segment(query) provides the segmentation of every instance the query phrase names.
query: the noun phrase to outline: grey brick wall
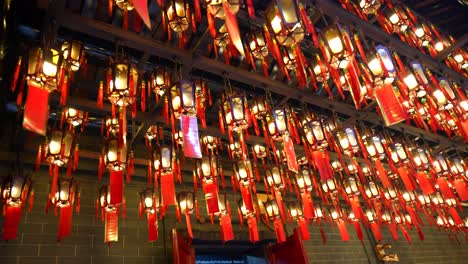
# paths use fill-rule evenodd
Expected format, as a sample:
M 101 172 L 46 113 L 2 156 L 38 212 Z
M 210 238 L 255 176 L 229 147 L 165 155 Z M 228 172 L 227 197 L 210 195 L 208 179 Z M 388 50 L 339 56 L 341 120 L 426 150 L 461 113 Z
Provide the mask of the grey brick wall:
M 23 213 L 20 225 L 18 239 L 13 241 L 0 241 L 0 264 L 64 263 L 69 264 L 80 263 L 102 264 L 106 263 L 119 264 L 141 264 L 172 263 L 170 231 L 173 227 L 184 229 L 186 223 L 176 223 L 174 208 L 170 209 L 165 220 L 159 222 L 159 241 L 150 243 L 146 241 L 146 220 L 137 220 L 137 194 L 144 186 L 143 182 L 133 181 L 125 187 L 125 195 L 128 202 L 126 220 L 119 219 L 119 242 L 114 243 L 109 247 L 103 241 L 104 226 L 100 219 L 94 220 L 94 205 L 99 185 L 95 175 L 81 173 L 75 175 L 82 189 L 81 198 L 81 212 L 73 216 L 72 236 L 57 244 L 58 218 L 51 212 L 45 214 L 44 210 L 49 178 L 46 167 L 34 175 L 34 188 L 36 195 L 35 206 L 31 213 Z M 311 263 L 377 263 L 371 244 L 366 237 L 362 243 L 358 240 L 353 227 L 348 225 L 351 241 L 342 242 L 336 227 L 324 226 L 328 244 L 322 245 L 319 227 L 310 225 L 311 240 L 305 242 L 305 249 Z M 422 227 L 427 240 L 421 242 L 414 230 L 410 232 L 414 241 L 410 246 L 400 233 L 400 241 L 389 241 L 394 247 L 392 251 L 399 254 L 402 263 L 466 263 L 468 256 L 468 248 L 464 240 L 461 245 L 451 242 L 445 233 L 433 228 Z M 192 215 L 192 220 L 195 237 L 206 239 L 220 239 L 218 224 L 210 225 L 201 195 L 199 192 L 200 212 L 208 220 L 203 224 L 198 223 Z M 247 227 L 236 224 L 234 228 L 236 239 L 248 240 Z M 260 225 L 261 238 L 274 239 L 274 233 Z M 229 191 L 228 197 L 232 205 L 240 196 Z M 294 224 L 287 226 L 287 233 L 291 234 Z M 238 223 L 237 214 L 233 213 L 233 221 Z M 384 237 L 389 238 L 389 234 L 384 230 Z M 4 219 L 0 218 L 0 225 Z M 231 205 L 234 213 L 235 208 Z

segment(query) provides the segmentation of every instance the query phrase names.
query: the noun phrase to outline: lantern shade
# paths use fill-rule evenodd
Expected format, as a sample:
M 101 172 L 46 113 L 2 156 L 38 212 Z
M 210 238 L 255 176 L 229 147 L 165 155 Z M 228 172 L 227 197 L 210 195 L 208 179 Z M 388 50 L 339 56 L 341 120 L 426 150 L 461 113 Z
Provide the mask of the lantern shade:
M 58 166 L 62 166 L 68 163 L 68 162 L 71 157 L 71 151 L 73 147 L 74 141 L 74 134 L 70 131 L 53 130 L 50 135 L 50 139 L 48 143 L 47 148 L 46 161 L 51 164 L 54 164 Z
M 156 147 L 153 151 L 153 161 L 154 169 L 159 171 L 163 174 L 172 172 L 173 168 L 172 167 L 173 163 L 172 162 L 172 149 L 170 146 L 166 145 L 161 145 L 163 146 Z
M 251 105 L 251 113 L 258 119 L 263 119 L 267 112 L 267 104 L 264 98 L 262 97 L 255 97 L 252 102 Z
M 266 171 L 266 175 L 267 181 L 270 187 L 277 188 L 282 188 L 284 184 L 283 181 L 280 168 L 276 166 L 275 166 L 268 170 Z
M 364 14 L 368 15 L 376 13 L 380 8 L 382 4 L 382 1 L 380 0 L 357 0 L 360 9 Z
M 337 189 L 336 179 L 329 179 L 325 181 L 322 181 L 322 190 L 326 193 L 332 194 L 336 193 Z
M 379 135 L 375 135 L 373 136 L 364 138 L 363 142 L 366 149 L 367 153 L 373 160 L 382 159 L 385 157 L 385 149 L 383 145 L 382 140 Z
M 29 50 L 28 57 L 27 76 L 27 80 L 38 84 L 43 88 L 49 91 L 54 91 L 57 87 L 58 81 L 60 77 L 60 73 L 59 69 L 61 65 L 62 61 L 62 57 L 60 52 L 54 49 L 44 50 L 38 48 L 34 48 Z
M 234 169 L 235 175 L 239 183 L 245 185 L 249 185 L 252 177 L 252 166 L 250 161 L 248 160 L 238 160 L 234 165 Z
M 3 183 L 0 189 L 1 197 L 3 200 L 3 204 L 10 206 L 14 206 L 16 207 L 21 206 L 24 201 L 29 190 L 31 184 L 31 180 L 28 176 L 24 177 L 19 175 L 9 174 Z
M 223 97 L 222 108 L 223 112 L 224 120 L 227 126 L 233 131 L 240 132 L 248 127 L 248 120 L 246 114 L 246 109 L 247 103 L 245 96 L 238 94 L 235 93 L 231 94 L 225 94 Z
M 197 112 L 196 107 L 196 100 L 195 87 L 193 82 L 188 80 L 182 80 L 172 87 L 170 92 L 171 98 L 171 104 L 173 112 L 176 118 L 180 118 L 181 115 L 196 116 Z
M 138 82 L 138 71 L 135 65 L 129 62 L 129 58 L 118 58 L 111 66 L 110 70 L 111 74 L 111 79 L 107 95 L 110 102 L 115 105 L 122 106 L 126 105 L 130 105 L 134 103 L 136 99 L 136 85 Z M 131 87 L 133 84 L 133 88 Z
M 253 150 L 254 154 L 255 155 L 257 159 L 262 159 L 267 157 L 267 152 L 266 147 L 262 145 L 257 144 L 253 146 Z
M 120 9 L 130 11 L 134 9 L 133 1 L 129 0 L 115 0 L 115 3 Z
M 65 109 L 65 118 L 67 122 L 68 123 L 73 126 L 75 127 L 81 125 L 85 120 L 85 113 L 82 111 L 72 108 L 69 108 Z
M 151 83 L 153 90 L 157 95 L 161 96 L 165 94 L 166 90 L 170 87 L 172 83 L 170 73 L 164 68 L 157 68 L 155 69 L 154 69 L 151 75 Z
M 424 170 L 425 169 L 429 166 L 429 158 L 426 152 L 426 150 L 420 147 L 413 150 L 412 151 L 413 160 L 413 164 L 415 167 L 416 168 Z
M 167 17 L 169 26 L 174 32 L 181 33 L 185 31 L 189 28 L 191 18 L 187 17 L 188 9 L 190 8 L 189 3 L 184 0 L 173 0 L 166 4 L 165 14 Z
M 291 202 L 287 203 L 287 208 L 291 216 L 291 217 L 296 218 L 300 218 L 304 217 L 304 215 L 303 208 L 301 202 L 297 201 L 295 202 Z
M 367 185 L 365 187 L 365 193 L 368 199 L 377 198 L 379 198 L 380 194 L 378 186 L 374 181 L 369 181 Z
M 358 195 L 360 193 L 359 188 L 358 180 L 353 176 L 349 177 L 343 181 L 343 186 L 347 195 L 350 196 Z
M 69 68 L 73 71 L 78 71 L 80 67 L 80 63 L 81 63 L 85 54 L 84 50 L 84 46 L 81 42 L 72 40 L 73 41 L 67 41 L 62 44 L 61 49 L 64 61 L 67 63 Z
M 276 40 L 279 45 L 287 46 L 291 46 L 300 42 L 304 37 L 304 30 L 299 18 L 297 10 L 296 1 L 282 0 L 275 0 L 271 5 L 266 12 L 266 18 L 268 27 L 274 36 Z
M 338 69 L 342 69 L 347 68 L 349 62 L 349 58 L 351 54 L 349 54 L 348 49 L 353 50 L 353 47 L 348 47 L 345 38 L 350 39 L 347 31 L 342 28 L 339 24 L 334 24 L 325 29 L 322 35 L 322 40 L 324 44 L 325 49 L 325 53 L 328 62 L 333 68 Z
M 184 212 L 190 213 L 193 211 L 195 203 L 195 197 L 193 192 L 189 191 L 183 191 L 177 194 L 177 203 L 181 212 L 186 213 Z
M 277 200 L 272 200 L 268 199 L 267 201 L 263 203 L 265 210 L 266 213 L 269 218 L 275 218 L 280 217 L 280 210 L 276 201 Z
M 72 179 L 70 179 L 60 178 L 57 186 L 58 186 L 57 192 L 56 192 L 54 197 L 51 197 L 52 201 L 52 203 L 59 207 L 65 207 L 71 205 L 73 201 L 75 193 L 76 193 L 76 182 Z
M 250 52 L 254 58 L 258 59 L 263 60 L 267 57 L 269 53 L 264 33 L 263 31 L 252 31 L 247 35 L 246 39 L 247 43 L 247 47 Z
M 99 204 L 101 208 L 105 208 L 108 211 L 112 211 L 116 209 L 116 207 L 112 205 L 111 206 L 110 200 L 111 202 L 109 187 L 106 185 L 105 185 L 101 187 L 99 191 Z
M 406 31 L 408 29 L 409 25 L 409 19 L 407 14 L 403 7 L 399 5 L 396 5 L 392 8 L 387 9 L 383 12 L 387 20 L 390 24 L 393 32 L 396 33 L 402 33 Z
M 153 213 L 159 210 L 160 204 L 160 198 L 159 193 L 157 193 L 154 189 L 149 187 L 140 192 L 140 196 L 141 202 L 145 211 L 151 213 Z
M 398 163 L 402 162 L 404 163 L 408 162 L 408 157 L 406 151 L 404 147 L 401 143 L 397 142 L 390 146 L 390 156 L 394 163 Z
M 125 144 L 119 144 L 119 140 L 115 138 L 110 138 L 107 142 L 105 153 L 105 162 L 108 168 L 116 171 L 120 171 L 124 169 L 126 165 L 127 157 L 127 148 Z
M 296 182 L 299 188 L 299 189 L 311 191 L 312 189 L 312 181 L 310 173 L 308 169 L 304 168 L 303 168 L 295 175 L 296 177 Z

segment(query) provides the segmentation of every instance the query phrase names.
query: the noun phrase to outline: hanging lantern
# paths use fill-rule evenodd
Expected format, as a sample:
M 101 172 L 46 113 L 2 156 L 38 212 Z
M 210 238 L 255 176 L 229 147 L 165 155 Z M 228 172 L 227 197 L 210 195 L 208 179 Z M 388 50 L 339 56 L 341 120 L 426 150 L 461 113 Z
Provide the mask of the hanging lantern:
M 159 195 L 155 192 L 153 188 L 147 188 L 140 192 L 140 201 L 143 206 L 143 211 L 148 213 L 152 213 L 152 214 L 158 211 L 160 207 L 160 200 Z
M 246 38 L 248 51 L 250 51 L 250 52 L 255 59 L 264 60 L 265 60 L 269 53 L 265 36 L 263 31 L 253 31 L 248 34 Z
M 410 191 L 406 191 L 402 193 L 402 197 L 404 201 L 408 204 L 414 203 L 416 200 L 416 196 L 414 192 Z
M 238 132 L 247 129 L 248 125 L 248 121 L 247 117 L 246 110 L 248 106 L 247 101 L 244 95 L 234 93 L 230 95 L 224 93 L 222 100 L 222 109 L 223 113 L 224 121 L 230 130 Z
M 46 161 L 50 164 L 56 165 L 60 167 L 68 163 L 68 162 L 71 157 L 74 141 L 74 134 L 70 131 L 53 130 L 50 135 L 50 139 L 47 145 L 46 150 L 47 148 L 46 157 Z
M 110 117 L 107 117 L 104 121 L 105 126 L 106 134 L 107 137 L 112 136 L 118 136 L 119 131 L 120 127 L 119 119 Z
M 384 195 L 386 200 L 389 201 L 393 201 L 397 199 L 398 197 L 398 191 L 391 187 L 387 187 L 389 188 L 384 189 Z
M 448 173 L 449 171 L 449 166 L 446 159 L 443 155 L 442 155 L 439 154 L 432 158 L 432 167 L 437 174 L 441 174 L 443 175 Z
M 278 242 L 284 242 L 286 239 L 284 231 L 284 227 L 281 218 L 280 209 L 277 203 L 277 201 L 268 199 L 267 201 L 263 203 L 267 217 L 273 221 L 274 222 L 274 226 Z
M 349 174 L 354 175 L 358 174 L 358 169 L 356 165 L 352 160 L 348 165 L 347 163 L 347 169 Z
M 436 192 L 429 195 L 429 196 L 433 204 L 433 205 L 437 206 L 439 205 L 443 205 L 445 201 L 444 200 L 444 199 L 440 193 L 438 192 Z
M 365 187 L 364 186 L 366 197 L 369 199 L 375 199 L 380 197 L 379 189 L 377 185 L 374 181 L 369 181 Z
M 403 33 L 408 29 L 409 25 L 409 18 L 406 12 L 403 7 L 399 5 L 395 5 L 393 8 L 389 8 L 384 11 L 384 15 L 391 27 L 393 33 Z
M 312 190 L 313 184 L 311 176 L 309 170 L 305 168 L 302 168 L 299 172 L 295 174 L 296 181 L 297 185 L 300 190 L 305 190 L 310 192 Z
M 303 131 L 306 139 L 309 145 L 313 147 L 315 146 L 320 149 L 327 148 L 328 144 L 327 138 L 325 134 L 325 130 L 321 119 L 320 119 L 316 117 L 314 119 L 310 120 L 306 120 L 304 119 L 302 123 Z
M 190 11 L 189 3 L 185 0 L 172 0 L 166 4 L 165 13 L 167 17 L 168 23 L 170 29 L 179 34 L 186 32 L 189 27 L 191 22 L 191 18 L 187 16 Z
M 206 157 L 206 156 L 196 161 L 196 168 L 197 176 L 204 182 L 208 184 L 213 182 L 214 179 L 217 175 L 217 163 L 215 158 L 213 157 Z
M 61 178 L 58 180 L 57 191 L 54 196 L 50 197 L 51 198 L 51 202 L 54 206 L 59 207 L 63 207 L 70 206 L 73 202 L 75 198 L 76 197 L 74 197 L 77 191 L 76 188 L 77 188 L 76 183 L 77 182 L 72 179 L 67 179 Z
M 197 112 L 196 108 L 195 87 L 192 81 L 185 80 L 180 81 L 170 89 L 170 99 L 173 113 L 176 119 L 180 119 L 181 115 L 196 116 Z
M 340 161 L 336 160 L 334 160 L 331 162 L 331 166 L 334 171 L 338 173 L 343 171 L 343 167 Z
M 266 147 L 262 145 L 257 144 L 253 146 L 253 152 L 256 158 L 259 159 L 263 159 L 267 157 L 267 152 Z
M 78 110 L 73 108 L 66 108 L 64 112 L 65 116 L 65 119 L 67 123 L 74 127 L 76 127 L 84 123 L 85 122 L 87 122 L 87 113 L 83 111 Z
M 207 5 L 207 11 L 213 16 L 220 19 L 225 19 L 226 14 L 224 8 L 223 1 L 217 0 L 205 0 L 205 1 Z M 240 0 L 225 0 L 228 7 L 232 14 L 237 14 L 240 8 L 241 2 Z
M 280 189 L 284 187 L 283 177 L 282 177 L 280 168 L 276 166 L 275 166 L 268 170 L 266 172 L 266 176 L 267 182 L 269 186 L 276 189 Z
M 130 11 L 134 9 L 133 1 L 127 0 L 115 0 L 115 3 L 120 9 Z
M 343 130 L 341 130 L 337 132 L 336 136 L 340 146 L 344 154 L 351 155 L 352 152 L 356 153 L 359 149 L 359 145 L 356 134 L 354 128 L 350 127 L 347 127 Z
M 315 80 L 318 82 L 325 82 L 329 79 L 330 75 L 330 73 L 329 73 L 324 65 L 322 65 L 323 61 L 322 58 L 321 60 L 318 54 L 316 59 L 315 57 L 315 60 L 313 60 L 312 67 L 311 65 L 314 74 Z M 323 69 L 324 73 L 322 73 L 322 71 Z
M 428 32 L 429 29 L 423 24 L 418 24 L 417 26 L 416 24 L 413 30 L 415 37 L 416 35 L 416 40 L 419 45 L 424 47 L 429 45 L 431 43 L 432 39 L 429 33 Z
M 358 181 L 355 176 L 351 176 L 342 182 L 345 191 L 348 196 L 355 196 L 360 194 Z
M 426 152 L 423 148 L 420 147 L 413 150 L 412 151 L 413 160 L 413 164 L 417 169 L 424 170 L 429 166 L 429 159 Z
M 466 70 L 468 67 L 468 61 L 466 53 L 463 49 L 459 49 L 449 54 L 448 58 L 453 61 L 455 62 L 459 69 Z
M 112 138 L 108 140 L 107 139 L 105 153 L 105 159 L 104 157 L 105 164 L 110 170 L 117 171 L 121 171 L 125 168 L 127 159 L 127 148 L 125 144 L 120 144 L 118 139 L 114 138 Z
M 235 163 L 234 164 L 234 172 L 238 182 L 242 185 L 248 186 L 250 183 L 252 179 L 253 174 L 251 162 L 248 160 L 240 160 Z
M 164 68 L 160 67 L 156 68 L 155 68 L 151 74 L 151 86 L 153 90 L 154 93 L 158 96 L 163 96 L 166 92 L 169 87 L 171 87 L 172 83 L 171 76 L 168 70 Z
M 456 99 L 456 94 L 455 96 L 454 88 L 452 84 L 448 79 L 444 77 L 440 77 L 438 80 L 440 87 L 444 90 L 441 90 L 437 89 L 433 91 L 432 96 L 439 107 L 439 110 L 449 110 L 453 108 L 453 103 Z
M 192 214 L 194 210 L 195 204 L 196 203 L 194 193 L 190 191 L 183 191 L 177 194 L 177 200 L 178 208 L 180 213 L 185 215 L 186 219 L 187 228 L 188 232 L 188 236 L 193 239 L 193 237 L 192 229 L 190 219 L 190 214 Z
M 341 69 L 347 68 L 351 56 L 353 55 L 348 52 L 353 51 L 353 47 L 348 45 L 350 38 L 348 32 L 344 29 L 338 24 L 334 24 L 323 31 L 322 40 L 324 44 L 325 50 L 325 55 L 330 66 L 336 69 L 340 68 Z M 345 38 L 348 40 L 346 42 Z
M 300 42 L 304 37 L 304 30 L 300 21 L 299 16 L 297 10 L 297 5 L 296 1 L 281 0 L 277 0 L 267 9 L 266 13 L 267 27 L 273 34 L 275 38 L 279 45 L 287 46 L 291 46 Z
M 365 14 L 368 15 L 376 13 L 380 8 L 382 4 L 382 1 L 380 0 L 358 0 L 360 10 Z
M 112 62 L 110 67 L 108 71 L 109 76 L 108 82 L 107 97 L 112 104 L 120 107 L 135 104 L 137 95 L 136 86 L 138 82 L 138 70 L 135 65 L 130 62 L 129 58 L 123 57 L 119 57 Z
M 62 56 L 57 50 L 53 49 L 48 50 L 44 51 L 39 48 L 34 48 L 29 50 L 29 54 L 27 71 L 26 78 L 29 81 L 36 83 L 43 88 L 49 90 L 47 91 L 52 91 L 56 89 L 59 81 L 60 75 L 59 69 L 61 65 L 62 61 Z
M 394 163 L 405 163 L 409 161 L 408 156 L 406 152 L 405 148 L 402 144 L 397 142 L 398 143 L 395 143 L 389 147 L 390 153 L 391 158 Z
M 235 157 L 240 158 L 238 157 L 243 157 L 244 153 L 243 149 L 240 142 L 238 141 L 234 141 L 233 143 L 229 144 L 229 152 L 231 157 Z
M 252 102 L 251 105 L 251 114 L 258 119 L 262 119 L 267 115 L 268 105 L 264 97 L 255 97 Z
M 78 71 L 80 68 L 81 64 L 85 59 L 84 60 L 85 53 L 84 46 L 81 42 L 73 40 L 71 41 L 67 41 L 62 44 L 61 49 L 62 54 L 64 62 L 66 62 L 66 63 L 70 70 L 74 71 Z
M 297 220 L 302 237 L 303 240 L 307 240 L 311 237 L 308 230 L 304 212 L 303 207 L 301 203 L 296 201 L 297 202 L 289 202 L 287 205 L 287 209 L 291 217 Z
M 337 184 L 335 179 L 333 178 L 334 179 L 329 179 L 325 181 L 322 181 L 322 189 L 324 193 L 326 193 L 333 194 L 337 192 Z
M 385 156 L 385 149 L 382 143 L 382 140 L 380 136 L 376 135 L 373 136 L 364 138 L 363 142 L 366 149 L 367 153 L 371 158 L 375 160 L 380 159 L 380 160 L 384 158 Z
M 210 150 L 213 150 L 218 148 L 219 145 L 220 147 L 221 141 L 220 139 L 209 135 L 206 135 L 202 137 L 202 143 L 205 149 L 206 148 Z
M 465 163 L 461 158 L 452 158 L 450 164 L 451 162 L 451 166 L 450 169 L 453 175 L 458 176 L 462 176 L 467 174 L 467 170 L 464 168 L 466 168 Z
M 282 139 L 282 137 L 288 130 L 288 119 L 287 115 L 286 110 L 285 108 L 279 108 L 272 110 L 271 114 L 266 116 L 266 120 L 269 134 L 274 140 L 278 140 Z
M 380 85 L 392 83 L 394 80 L 396 72 L 391 53 L 385 46 L 381 45 L 377 45 L 375 48 L 375 52 L 370 53 L 367 57 L 367 67 L 372 81 L 374 85 Z
M 170 146 L 166 145 L 161 145 L 163 146 L 156 147 L 153 151 L 153 165 L 154 169 L 162 174 L 166 174 L 172 172 L 173 170 L 172 152 L 172 148 Z

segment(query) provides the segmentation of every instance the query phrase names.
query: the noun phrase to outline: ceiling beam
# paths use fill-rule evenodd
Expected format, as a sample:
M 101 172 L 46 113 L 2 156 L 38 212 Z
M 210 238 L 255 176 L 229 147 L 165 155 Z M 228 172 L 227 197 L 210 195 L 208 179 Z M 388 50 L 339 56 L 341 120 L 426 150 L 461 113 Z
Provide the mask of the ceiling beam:
M 464 35 L 453 44 L 444 50 L 439 54 L 437 55 L 436 59 L 440 61 L 442 61 L 453 51 L 464 46 L 468 43 L 468 33 L 465 33 Z
M 343 102 L 335 101 L 314 94 L 308 90 L 302 90 L 293 88 L 283 83 L 269 79 L 261 75 L 202 56 L 196 53 L 192 54 L 188 51 L 171 46 L 153 39 L 146 38 L 135 33 L 121 29 L 106 23 L 87 18 L 71 12 L 66 12 L 59 14 L 64 16 L 68 19 L 63 19 L 62 26 L 68 29 L 85 34 L 100 39 L 113 42 L 118 39 L 124 41 L 128 46 L 161 58 L 172 60 L 176 58 L 184 62 L 184 65 L 200 70 L 210 72 L 219 76 L 229 75 L 229 79 L 242 83 L 259 88 L 309 104 L 334 111 L 350 117 L 360 114 L 354 107 Z M 460 151 L 468 152 L 468 146 L 465 144 L 460 144 L 451 140 L 446 137 L 423 130 L 415 127 L 400 123 L 390 127 L 390 129 L 416 136 L 445 146 L 452 147 L 457 146 Z M 369 27 L 380 35 L 384 34 L 386 38 L 391 40 L 389 44 L 393 47 L 400 47 L 401 50 L 410 50 L 401 53 L 405 55 L 408 54 L 414 58 L 416 53 L 421 53 L 401 42 L 396 40 L 374 26 L 368 24 L 364 24 L 368 27 L 361 26 L 364 31 Z M 358 18 L 353 16 L 334 4 L 332 5 L 327 1 L 320 0 L 326 13 L 335 14 L 341 14 L 341 17 L 346 18 L 341 22 L 362 21 Z M 384 125 L 383 120 L 378 114 L 368 112 L 365 121 L 378 125 Z M 143 121 L 155 122 L 158 119 L 163 119 L 146 113 L 142 113 Z M 434 59 L 422 56 L 424 62 L 429 61 L 428 66 L 434 66 Z M 92 107 L 89 102 L 85 102 L 84 107 Z M 458 77 L 458 73 L 452 73 L 453 76 Z M 381 40 L 386 39 L 382 36 Z M 371 35 L 372 32 L 366 32 Z M 459 79 L 464 77 L 454 79 Z

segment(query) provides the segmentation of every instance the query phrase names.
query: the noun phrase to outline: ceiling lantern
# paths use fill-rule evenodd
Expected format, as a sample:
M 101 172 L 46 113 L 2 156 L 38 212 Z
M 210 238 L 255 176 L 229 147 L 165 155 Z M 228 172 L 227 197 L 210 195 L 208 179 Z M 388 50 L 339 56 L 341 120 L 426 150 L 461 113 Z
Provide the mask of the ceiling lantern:
M 49 140 L 45 148 L 46 150 L 45 155 L 45 159 L 48 163 L 52 165 L 56 165 L 60 167 L 67 164 L 71 157 L 74 141 L 74 136 L 71 131 L 53 130 L 50 134 Z
M 62 113 L 62 121 L 64 120 L 65 122 L 69 124 L 70 129 L 68 130 L 72 130 L 72 128 L 77 127 L 81 125 L 81 129 L 82 133 L 84 131 L 84 127 L 87 125 L 88 121 L 88 112 L 86 112 L 73 108 L 65 108 L 63 112 Z
M 127 159 L 127 146 L 119 141 L 119 139 L 115 137 L 112 137 L 107 140 L 104 153 L 105 153 L 104 157 L 105 166 L 109 169 L 113 171 L 120 171 L 124 170 L 126 165 Z
M 151 74 L 151 79 L 150 86 L 152 90 L 155 94 L 157 99 L 165 94 L 169 88 L 172 85 L 172 81 L 171 76 L 169 72 L 166 68 L 160 67 L 156 67 Z
M 185 216 L 187 228 L 189 238 L 193 240 L 193 235 L 191 223 L 190 218 L 190 213 L 191 215 L 194 211 L 196 203 L 195 196 L 193 192 L 189 191 L 183 191 L 177 194 L 177 203 L 180 214 L 184 214 Z
M 304 30 L 300 20 L 300 17 L 298 13 L 297 2 L 288 0 L 277 0 L 272 3 L 266 12 L 267 27 L 269 32 L 271 32 L 274 37 L 279 45 L 286 46 L 291 46 L 300 42 L 304 37 Z
M 107 74 L 107 96 L 109 100 L 113 106 L 124 107 L 136 103 L 138 78 L 138 71 L 135 65 L 131 63 L 130 59 L 126 57 L 120 56 L 111 61 L 111 64 Z
M 101 210 L 102 219 L 105 223 L 104 228 L 105 229 L 104 234 L 104 242 L 107 243 L 114 242 L 118 241 L 118 217 L 119 209 L 121 209 L 120 204 L 113 204 L 112 201 L 111 194 L 112 190 L 106 184 L 100 188 L 99 193 L 99 197 L 96 206 L 99 206 Z M 97 207 L 96 212 L 97 215 L 98 209 Z
M 364 187 L 366 197 L 369 199 L 375 199 L 380 198 L 380 194 L 378 185 L 373 181 L 369 181 Z
M 233 131 L 240 132 L 248 127 L 248 120 L 247 113 L 248 109 L 247 101 L 245 95 L 236 92 L 231 94 L 224 93 L 222 99 L 222 111 L 224 122 L 228 128 Z
M 456 50 L 447 56 L 449 62 L 450 62 L 462 71 L 462 72 L 467 70 L 468 68 L 468 56 L 467 52 L 463 49 L 461 48 L 457 50 Z
M 160 198 L 159 193 L 155 192 L 154 188 L 149 188 L 149 187 L 140 192 L 139 213 L 140 220 L 144 212 L 146 214 L 147 218 L 148 242 L 155 241 L 158 239 L 158 221 L 157 223 L 158 218 L 157 214 L 160 209 Z
M 273 221 L 276 234 L 277 240 L 280 243 L 286 241 L 286 237 L 284 232 L 284 228 L 282 220 L 281 221 L 280 209 L 276 201 L 268 199 L 267 201 L 263 203 L 263 205 L 265 209 L 266 215 L 269 219 Z
M 257 224 L 256 219 L 256 211 L 254 210 L 249 210 L 246 205 L 244 200 L 239 198 L 238 203 L 238 211 L 239 219 L 242 223 L 243 219 L 246 219 L 248 225 L 249 233 L 249 237 L 251 242 L 254 243 L 258 241 L 259 241 L 259 237 Z
M 171 87 L 170 92 L 170 104 L 174 115 L 177 120 L 183 115 L 194 116 L 197 114 L 196 107 L 196 100 L 195 87 L 192 81 L 186 80 L 181 80 L 175 85 Z
M 71 41 L 66 41 L 62 43 L 61 50 L 63 58 L 63 59 L 67 66 L 71 71 L 78 71 L 83 64 L 85 64 L 86 59 L 85 58 L 85 51 L 83 43 L 73 40 Z
M 285 108 L 277 108 L 272 110 L 270 114 L 266 116 L 266 123 L 270 137 L 274 140 L 281 140 L 283 135 L 288 132 L 288 118 L 287 113 Z
M 192 18 L 188 16 L 191 12 L 189 4 L 186 0 L 172 0 L 166 4 L 165 13 L 167 20 L 169 28 L 173 31 L 179 34 L 179 38 L 183 32 L 187 31 L 191 23 Z
M 370 79 L 374 85 L 379 85 L 388 84 L 393 82 L 396 74 L 395 67 L 393 61 L 392 56 L 390 52 L 385 46 L 381 45 L 377 45 L 374 52 L 369 53 L 367 57 L 367 70 Z
M 172 152 L 172 148 L 170 146 L 166 145 L 160 145 L 162 146 L 155 147 L 153 151 L 153 166 L 156 171 L 160 173 L 164 174 L 172 172 L 173 168 Z
M 341 25 L 336 23 L 337 24 L 332 25 L 325 29 L 322 35 L 322 40 L 325 52 L 324 55 L 331 67 L 337 69 L 341 68 L 342 69 L 347 68 L 351 56 L 354 49 L 351 43 L 351 39 L 347 30 L 341 27 Z
M 380 0 L 357 0 L 359 7 L 364 14 L 369 15 L 376 13 L 380 8 L 382 4 L 382 1 Z
M 239 11 L 241 3 L 241 1 L 239 0 L 205 0 L 205 1 L 207 5 L 207 11 L 213 16 L 220 19 L 225 19 L 226 15 L 224 8 L 224 2 L 226 2 L 227 6 L 228 6 L 231 13 L 235 15 Z
M 336 181 L 333 177 L 333 179 L 329 179 L 325 181 L 322 181 L 322 191 L 327 194 L 334 195 L 332 194 L 336 194 L 338 186 Z
M 385 149 L 381 138 L 378 134 L 373 136 L 368 136 L 364 138 L 363 142 L 367 152 L 368 156 L 374 160 L 380 160 L 384 158 L 385 156 Z
M 340 147 L 344 154 L 351 155 L 351 153 L 357 153 L 359 150 L 359 144 L 355 129 L 352 127 L 347 127 L 342 130 L 341 130 L 336 133 L 337 142 L 338 142 Z
M 427 46 L 432 42 L 432 38 L 430 32 L 430 30 L 425 24 L 421 23 L 422 24 L 415 25 L 413 29 L 413 32 L 415 36 L 415 39 L 418 44 L 418 45 L 423 47 Z
M 60 69 L 62 61 L 62 57 L 60 52 L 54 49 L 44 50 L 40 48 L 33 48 L 29 50 L 27 71 L 26 78 L 28 82 L 32 82 L 41 87 L 49 91 L 49 92 L 54 90 L 58 87 L 60 75 Z
M 349 197 L 353 197 L 360 194 L 359 184 L 359 180 L 354 176 L 350 176 L 345 179 L 342 184 L 344 189 L 346 193 Z
M 309 170 L 305 168 L 302 168 L 299 172 L 295 174 L 296 181 L 297 185 L 300 190 L 305 190 L 309 192 L 312 190 L 313 186 L 312 177 Z
M 302 122 L 301 122 L 306 141 L 314 149 L 322 149 L 327 147 L 328 143 L 325 129 L 321 119 L 315 116 L 311 115 L 303 118 Z
M 264 32 L 260 30 L 253 30 L 246 36 L 246 50 L 252 58 L 250 62 L 252 67 L 255 69 L 256 67 L 255 60 L 260 60 L 262 63 L 263 71 L 265 76 L 269 76 L 267 58 L 269 54 L 267 43 Z
M 443 155 L 438 154 L 433 157 L 432 158 L 432 167 L 435 173 L 438 174 L 444 175 L 448 173 L 449 171 L 449 167 L 448 163 L 446 159 Z
M 310 239 L 310 235 L 308 230 L 307 223 L 303 209 L 303 207 L 301 203 L 297 201 L 295 202 L 288 202 L 287 207 L 290 217 L 297 220 L 302 237 L 303 240 L 308 240 Z
M 390 156 L 393 162 L 397 164 L 402 163 L 406 163 L 409 161 L 408 156 L 406 152 L 405 148 L 401 143 L 397 142 L 389 146 Z
M 403 33 L 409 28 L 410 22 L 409 18 L 404 8 L 400 5 L 396 5 L 392 8 L 389 8 L 384 11 L 384 16 L 389 29 L 391 29 L 392 34 L 393 33 Z
M 256 135 L 259 136 L 260 134 L 260 128 L 258 122 L 259 119 L 261 122 L 262 128 L 264 124 L 264 119 L 270 109 L 270 107 L 265 97 L 254 97 L 250 104 L 250 112 L 252 116 L 252 120 L 254 127 Z
M 62 178 L 58 180 L 57 189 L 56 193 L 53 196 L 49 196 L 47 207 L 47 211 L 50 204 L 52 206 L 56 209 L 54 210 L 60 209 L 59 227 L 58 234 L 58 242 L 64 237 L 71 236 L 71 219 L 73 211 L 73 207 L 76 202 L 76 212 L 80 212 L 80 196 L 77 182 L 73 180 L 73 178 L 68 179 Z

